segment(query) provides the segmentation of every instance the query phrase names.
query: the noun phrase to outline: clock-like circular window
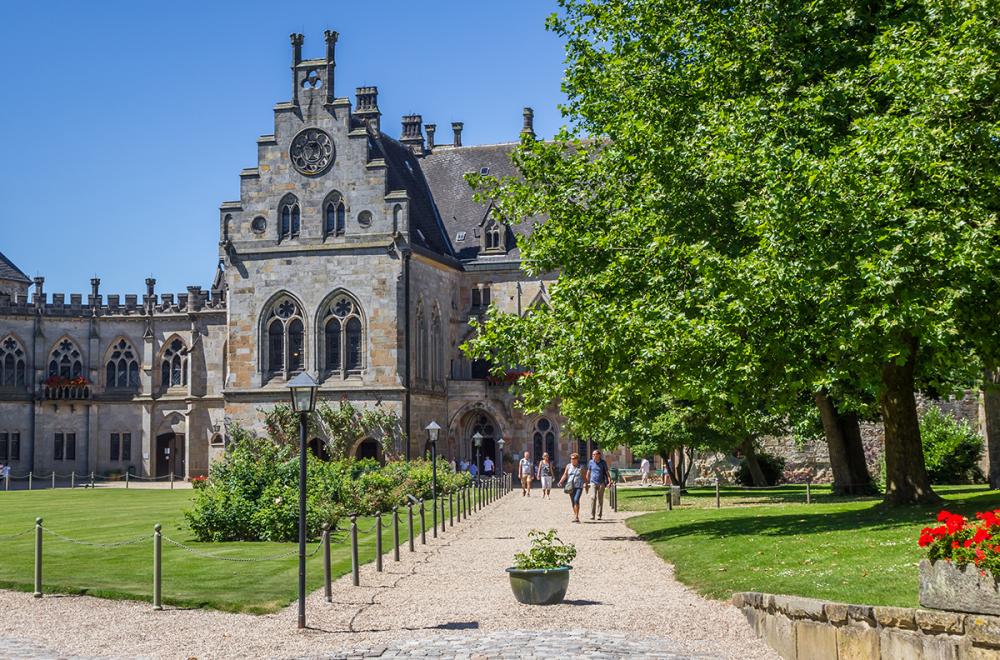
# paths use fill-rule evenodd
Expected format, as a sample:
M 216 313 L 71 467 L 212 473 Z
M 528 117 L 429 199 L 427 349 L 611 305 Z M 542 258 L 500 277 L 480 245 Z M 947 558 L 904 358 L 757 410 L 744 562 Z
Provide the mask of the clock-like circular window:
M 289 151 L 289 155 L 294 168 L 302 174 L 311 176 L 321 174 L 327 170 L 333 162 L 335 157 L 334 145 L 331 137 L 323 130 L 316 128 L 308 128 L 299 132 L 293 139 Z
M 258 234 L 262 234 L 266 229 L 267 222 L 265 217 L 261 216 L 258 216 L 253 219 L 251 223 L 251 227 L 252 231 Z
M 358 224 L 362 227 L 370 227 L 372 223 L 373 217 L 372 212 L 365 210 L 360 212 L 357 218 Z

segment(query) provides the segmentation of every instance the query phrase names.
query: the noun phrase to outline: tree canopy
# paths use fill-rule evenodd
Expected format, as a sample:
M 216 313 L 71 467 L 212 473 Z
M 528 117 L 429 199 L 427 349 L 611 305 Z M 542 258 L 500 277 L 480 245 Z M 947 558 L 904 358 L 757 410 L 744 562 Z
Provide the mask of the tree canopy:
M 926 386 L 942 394 L 975 382 L 985 364 L 997 364 L 1000 240 L 997 225 L 1000 123 L 1000 14 L 996 0 L 803 1 L 565 0 L 547 25 L 566 42 L 565 113 L 572 127 L 548 142 L 525 139 L 514 156 L 522 177 L 502 181 L 476 175 L 469 179 L 511 219 L 546 217 L 520 245 L 525 266 L 531 274 L 558 272 L 549 307 L 518 318 L 492 314 L 469 350 L 532 371 L 518 386 L 527 407 L 558 399 L 573 425 L 586 432 L 661 428 L 676 435 L 677 406 L 722 436 L 737 440 L 767 432 L 802 405 L 804 394 L 832 395 L 850 410 L 873 404 L 885 425 L 888 502 L 933 500 L 920 449 L 914 390 Z

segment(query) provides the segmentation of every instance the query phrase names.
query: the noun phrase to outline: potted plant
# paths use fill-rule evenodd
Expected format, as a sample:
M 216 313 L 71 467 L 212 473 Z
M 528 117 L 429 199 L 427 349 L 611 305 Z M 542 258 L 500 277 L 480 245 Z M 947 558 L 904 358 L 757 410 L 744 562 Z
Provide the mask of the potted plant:
M 514 566 L 506 569 L 514 595 L 518 602 L 525 604 L 547 605 L 562 602 L 568 587 L 570 565 L 577 553 L 575 546 L 571 544 L 564 544 L 556 535 L 556 530 L 551 529 L 548 531 L 532 530 L 529 534 L 531 545 L 528 551 L 515 554 Z
M 941 510 L 938 516 L 939 526 L 923 528 L 917 545 L 927 550 L 929 556 L 920 562 L 920 603 L 922 607 L 972 613 L 1000 615 L 1000 509 L 976 513 L 977 524 L 960 515 Z

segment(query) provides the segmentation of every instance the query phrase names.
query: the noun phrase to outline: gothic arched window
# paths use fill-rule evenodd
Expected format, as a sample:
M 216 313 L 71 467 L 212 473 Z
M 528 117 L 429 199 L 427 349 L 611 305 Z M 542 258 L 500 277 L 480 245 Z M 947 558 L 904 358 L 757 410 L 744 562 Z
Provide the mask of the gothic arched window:
M 435 305 L 432 317 L 430 345 L 431 343 L 430 360 L 430 379 L 433 384 L 439 384 L 443 379 L 443 340 L 440 313 Z
M 69 339 L 62 339 L 50 355 L 48 369 L 48 376 L 66 378 L 66 379 L 83 377 L 82 355 L 78 347 Z
M 534 454 L 533 458 L 536 462 L 540 460 L 543 452 L 547 452 L 551 461 L 556 462 L 556 435 L 555 428 L 547 418 L 539 418 L 535 424 L 533 436 L 533 444 Z M 585 460 L 585 456 L 581 456 L 581 461 Z
M 342 195 L 338 192 L 334 192 L 329 195 L 324 203 L 324 235 L 328 236 L 333 235 L 339 235 L 345 233 L 346 219 L 346 207 Z
M 300 207 L 297 199 L 292 195 L 287 195 L 279 205 L 279 214 L 280 220 L 279 235 L 279 239 L 294 238 L 298 237 L 300 232 Z
M 283 377 L 287 379 L 292 375 L 304 369 L 304 324 L 300 305 L 289 296 L 285 295 L 275 300 L 270 306 L 264 317 L 263 330 L 267 337 L 265 354 L 262 362 L 265 366 L 264 371 L 269 377 Z
M 24 347 L 12 336 L 7 336 L 0 344 L 0 386 L 7 387 L 23 387 L 26 383 L 26 364 Z
M 161 387 L 165 389 L 186 386 L 188 382 L 187 378 L 188 352 L 184 342 L 178 338 L 174 338 L 169 344 L 163 355 L 161 362 Z
M 139 386 L 139 365 L 136 352 L 125 339 L 120 339 L 112 347 L 111 353 L 106 364 L 106 387 L 110 389 L 126 389 L 137 390 Z
M 503 246 L 502 238 L 503 236 L 503 225 L 492 218 L 486 224 L 484 234 L 485 246 L 485 250 L 502 250 Z
M 344 293 L 339 293 L 321 308 L 321 319 L 323 355 L 322 360 L 322 372 L 327 376 L 337 375 L 343 378 L 360 372 L 364 367 L 364 331 L 361 310 L 356 300 Z
M 416 373 L 418 379 L 425 382 L 430 380 L 429 369 L 430 362 L 429 347 L 429 340 L 427 324 L 422 304 L 418 304 L 418 308 L 416 317 L 417 325 L 417 338 L 415 360 Z

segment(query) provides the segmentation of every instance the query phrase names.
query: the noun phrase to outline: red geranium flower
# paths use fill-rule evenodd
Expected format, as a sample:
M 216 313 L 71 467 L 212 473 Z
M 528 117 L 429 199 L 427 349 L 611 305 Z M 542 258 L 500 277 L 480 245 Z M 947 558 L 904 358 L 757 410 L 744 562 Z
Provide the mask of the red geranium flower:
M 985 529 L 981 528 L 976 531 L 972 541 L 977 544 L 981 543 L 986 540 L 991 538 L 991 534 Z

